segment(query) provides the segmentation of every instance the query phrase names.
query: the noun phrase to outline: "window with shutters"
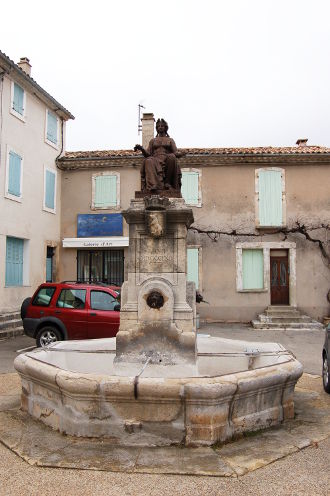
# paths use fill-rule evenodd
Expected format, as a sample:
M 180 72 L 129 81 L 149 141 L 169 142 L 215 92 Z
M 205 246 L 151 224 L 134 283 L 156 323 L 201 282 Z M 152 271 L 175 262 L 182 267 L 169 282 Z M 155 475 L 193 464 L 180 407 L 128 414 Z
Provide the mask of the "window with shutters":
M 274 227 L 280 227 L 285 226 L 286 222 L 285 182 L 285 173 L 284 169 L 276 168 L 264 168 L 262 169 L 257 169 L 255 173 L 255 187 L 256 209 L 256 225 L 261 228 Z
M 43 209 L 51 213 L 56 213 L 56 186 L 57 172 L 54 170 L 45 167 L 44 172 L 44 196 Z
M 236 277 L 237 283 L 237 291 L 253 291 L 258 292 L 263 291 L 267 291 L 268 286 L 266 276 L 267 271 L 265 269 L 269 257 L 265 253 L 265 249 L 262 243 L 256 244 L 247 242 L 237 244 L 236 249 L 236 259 L 237 273 Z
M 10 199 L 21 202 L 22 198 L 22 189 L 23 167 L 23 160 L 21 154 L 9 148 L 7 152 L 6 177 L 6 192 L 5 196 Z
M 103 172 L 101 173 L 93 174 L 92 179 L 92 209 L 120 209 L 120 174 L 116 172 Z
M 56 148 L 57 148 L 58 140 L 58 119 L 56 115 L 54 113 L 47 109 L 46 112 L 46 142 L 52 146 Z
M 11 87 L 11 106 L 10 111 L 14 116 L 19 118 L 20 120 L 25 121 L 25 112 L 26 98 L 26 94 L 24 90 L 21 86 L 14 82 L 12 82 Z
M 187 205 L 189 205 L 198 207 L 202 207 L 201 188 L 201 171 L 197 169 L 182 169 L 182 181 L 181 192 L 184 199 Z
M 188 247 L 187 250 L 187 281 L 191 281 L 195 282 L 196 289 L 200 288 L 200 275 L 199 252 L 199 248 L 195 247 Z
M 24 244 L 24 240 L 19 238 L 11 237 L 7 237 L 6 242 L 6 260 L 5 283 L 6 286 L 23 286 L 23 264 Z

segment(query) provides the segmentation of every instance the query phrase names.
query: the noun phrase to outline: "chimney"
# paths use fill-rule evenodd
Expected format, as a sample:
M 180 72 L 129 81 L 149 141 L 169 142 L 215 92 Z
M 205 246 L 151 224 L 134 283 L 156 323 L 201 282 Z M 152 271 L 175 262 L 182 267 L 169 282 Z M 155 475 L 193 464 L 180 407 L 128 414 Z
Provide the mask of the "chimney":
M 21 57 L 19 62 L 17 64 L 24 72 L 30 76 L 31 74 L 31 67 L 32 67 L 28 58 L 26 57 Z
M 298 139 L 296 142 L 297 145 L 300 146 L 306 146 L 307 144 L 308 139 L 306 138 L 300 138 L 302 139 Z
M 147 148 L 151 139 L 154 138 L 154 121 L 155 123 L 154 114 L 152 113 L 143 113 L 143 116 L 141 120 L 142 124 L 142 147 Z

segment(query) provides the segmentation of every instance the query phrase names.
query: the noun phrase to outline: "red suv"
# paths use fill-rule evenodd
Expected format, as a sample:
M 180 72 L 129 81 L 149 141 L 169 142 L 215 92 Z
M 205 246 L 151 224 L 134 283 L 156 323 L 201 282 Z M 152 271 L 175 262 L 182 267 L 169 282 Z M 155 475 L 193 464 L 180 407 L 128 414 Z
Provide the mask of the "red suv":
M 60 283 L 47 283 L 41 284 L 33 296 L 23 301 L 21 312 L 25 334 L 36 339 L 37 346 L 46 346 L 53 342 L 61 340 L 105 338 L 116 336 L 119 328 L 120 318 L 120 288 L 97 283 L 84 283 L 64 281 Z

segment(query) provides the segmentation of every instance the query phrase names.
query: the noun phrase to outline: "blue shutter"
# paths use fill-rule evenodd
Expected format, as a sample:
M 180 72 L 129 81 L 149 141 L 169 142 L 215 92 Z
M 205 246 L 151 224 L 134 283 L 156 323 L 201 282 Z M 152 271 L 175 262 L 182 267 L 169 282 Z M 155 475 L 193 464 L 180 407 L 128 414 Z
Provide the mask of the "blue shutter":
M 21 164 L 22 158 L 17 154 L 11 151 L 9 153 L 9 166 L 8 175 L 9 173 L 8 182 L 8 193 L 20 197 L 21 195 Z
M 199 286 L 199 271 L 198 248 L 188 248 L 187 251 L 187 280 L 195 282 L 196 288 L 196 290 Z
M 24 240 L 16 238 L 11 237 L 7 237 L 6 248 L 6 267 L 5 282 L 6 286 L 22 286 L 23 282 L 23 252 Z
M 109 207 L 117 205 L 117 175 L 105 175 L 101 176 L 95 176 L 95 186 L 94 207 Z
M 181 190 L 182 196 L 187 204 L 193 205 L 197 205 L 199 201 L 199 172 L 192 172 L 182 171 L 182 185 Z
M 14 84 L 13 106 L 13 109 L 18 113 L 22 115 L 24 114 L 24 110 L 23 106 L 24 100 L 24 90 L 20 86 L 15 83 Z
M 55 173 L 48 170 L 46 170 L 46 174 L 45 197 L 45 206 L 50 209 L 54 209 L 55 207 Z
M 282 226 L 282 184 L 281 171 L 264 170 L 259 172 L 259 218 L 260 226 Z
M 47 257 L 46 260 L 46 282 L 52 282 L 52 257 Z
M 243 249 L 242 255 L 243 263 L 243 289 L 263 289 L 264 286 L 263 281 L 263 249 Z
M 47 139 L 56 145 L 57 141 L 57 116 L 49 111 L 47 111 Z

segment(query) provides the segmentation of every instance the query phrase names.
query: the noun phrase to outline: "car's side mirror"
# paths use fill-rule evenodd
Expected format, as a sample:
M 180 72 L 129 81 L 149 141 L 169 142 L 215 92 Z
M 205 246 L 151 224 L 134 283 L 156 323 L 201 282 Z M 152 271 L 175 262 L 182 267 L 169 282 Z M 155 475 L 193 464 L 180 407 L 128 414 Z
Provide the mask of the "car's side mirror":
M 114 311 L 120 311 L 120 304 L 116 304 L 114 307 Z

